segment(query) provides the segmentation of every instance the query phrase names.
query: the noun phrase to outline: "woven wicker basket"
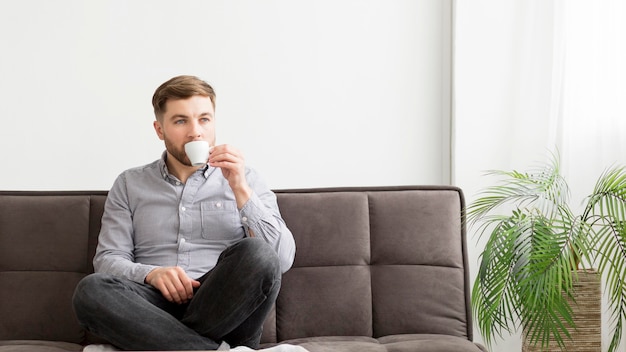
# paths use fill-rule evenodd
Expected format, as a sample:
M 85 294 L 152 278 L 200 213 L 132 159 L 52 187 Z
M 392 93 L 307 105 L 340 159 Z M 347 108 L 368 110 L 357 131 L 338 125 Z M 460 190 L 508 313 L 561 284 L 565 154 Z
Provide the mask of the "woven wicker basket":
M 576 331 L 569 331 L 572 336 L 571 340 L 565 339 L 565 347 L 562 351 L 574 352 L 597 352 L 601 351 L 601 275 L 593 270 L 580 270 L 578 273 L 578 280 L 574 285 L 574 296 L 577 304 L 572 304 L 574 320 L 576 327 Z M 522 352 L 561 352 L 561 349 L 556 342 L 551 341 L 548 348 L 542 349 L 540 343 L 535 346 L 530 346 L 528 341 L 524 339 L 522 348 Z

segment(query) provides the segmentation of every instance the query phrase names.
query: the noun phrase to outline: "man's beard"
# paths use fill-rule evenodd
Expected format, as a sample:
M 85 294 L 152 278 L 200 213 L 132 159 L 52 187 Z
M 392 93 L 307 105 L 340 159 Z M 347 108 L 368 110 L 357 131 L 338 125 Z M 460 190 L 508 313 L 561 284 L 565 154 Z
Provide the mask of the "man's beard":
M 178 161 L 182 164 L 188 166 L 192 166 L 190 159 L 189 159 L 184 150 L 184 146 L 183 148 L 179 148 L 174 145 L 166 136 L 164 140 L 166 148 L 169 154 L 170 154 Z

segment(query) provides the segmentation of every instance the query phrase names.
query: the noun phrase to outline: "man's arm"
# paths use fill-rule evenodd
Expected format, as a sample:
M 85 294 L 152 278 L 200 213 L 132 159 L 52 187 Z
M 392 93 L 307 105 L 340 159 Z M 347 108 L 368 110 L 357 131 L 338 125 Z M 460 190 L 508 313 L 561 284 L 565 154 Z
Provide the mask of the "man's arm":
M 249 199 L 253 192 L 247 182 L 246 175 L 246 170 L 243 156 L 239 150 L 229 145 L 218 145 L 211 149 L 209 159 L 210 166 L 217 167 L 221 169 L 223 176 L 227 179 L 228 183 L 236 198 L 237 206 L 240 210 Z
M 295 243 L 292 233 L 287 227 L 280 214 L 274 193 L 269 189 L 256 173 L 245 167 L 244 158 L 240 151 L 228 145 L 220 145 L 212 148 L 208 165 L 220 168 L 223 175 L 227 180 L 236 198 L 237 206 L 240 211 L 240 218 L 249 237 L 258 237 L 262 238 L 275 249 L 279 256 L 283 273 L 287 271 L 291 266 L 295 257 Z
M 129 204 L 125 178 L 123 173 L 117 178 L 108 194 L 102 219 L 102 224 L 98 240 L 98 244 L 93 261 L 95 272 L 103 273 L 123 277 L 130 280 L 143 283 L 147 274 L 157 266 L 139 264 L 134 262 L 134 248 L 133 233 L 132 214 Z
M 283 273 L 290 269 L 294 261 L 296 248 L 294 239 L 292 233 L 287 227 L 279 212 L 275 194 L 269 190 L 261 180 L 258 178 L 253 187 L 255 190 L 249 200 L 240 211 L 240 218 L 248 235 L 264 239 L 269 244 L 273 247 L 278 254 L 280 259 L 281 267 Z

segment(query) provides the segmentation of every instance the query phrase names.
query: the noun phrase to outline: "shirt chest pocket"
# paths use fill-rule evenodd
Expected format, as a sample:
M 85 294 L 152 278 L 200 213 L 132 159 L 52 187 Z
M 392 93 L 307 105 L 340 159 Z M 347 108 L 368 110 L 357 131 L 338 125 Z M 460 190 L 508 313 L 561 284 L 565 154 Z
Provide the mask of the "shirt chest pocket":
M 210 202 L 201 202 L 201 219 L 202 235 L 203 239 L 218 240 L 233 239 L 241 237 L 242 229 L 242 225 L 239 218 L 239 214 L 235 202 L 229 201 L 214 201 Z

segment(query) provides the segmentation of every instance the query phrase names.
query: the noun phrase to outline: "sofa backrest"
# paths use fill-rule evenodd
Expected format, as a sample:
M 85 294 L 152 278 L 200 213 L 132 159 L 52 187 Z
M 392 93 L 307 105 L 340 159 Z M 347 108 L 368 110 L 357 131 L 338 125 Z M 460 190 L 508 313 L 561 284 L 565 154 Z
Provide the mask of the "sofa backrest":
M 276 190 L 281 213 L 296 240 L 297 250 L 294 266 L 285 275 L 275 309 L 265 323 L 262 342 L 274 342 L 313 336 L 380 336 L 408 333 L 444 334 L 472 338 L 464 222 L 462 216 L 464 201 L 460 188 L 445 187 L 401 187 Z M 75 286 L 80 279 L 93 271 L 92 262 L 107 192 L 103 191 L 0 191 L 0 340 L 36 339 L 86 343 L 100 342 L 79 327 L 71 306 L 71 299 Z
M 93 270 L 91 262 L 97 241 L 106 192 L 36 191 L 19 192 L 3 191 L 0 195 L 0 340 L 54 340 L 81 343 L 85 341 L 86 335 L 77 322 L 71 304 L 71 297 L 78 281 Z
M 284 276 L 274 315 L 265 324 L 263 342 L 271 342 L 316 336 L 368 336 L 377 337 L 396 334 L 415 333 L 447 334 L 472 339 L 472 332 L 464 221 L 462 216 L 465 206 L 462 191 L 455 187 L 431 187 L 342 188 L 276 191 L 282 215 L 294 235 L 297 247 L 294 266 Z

